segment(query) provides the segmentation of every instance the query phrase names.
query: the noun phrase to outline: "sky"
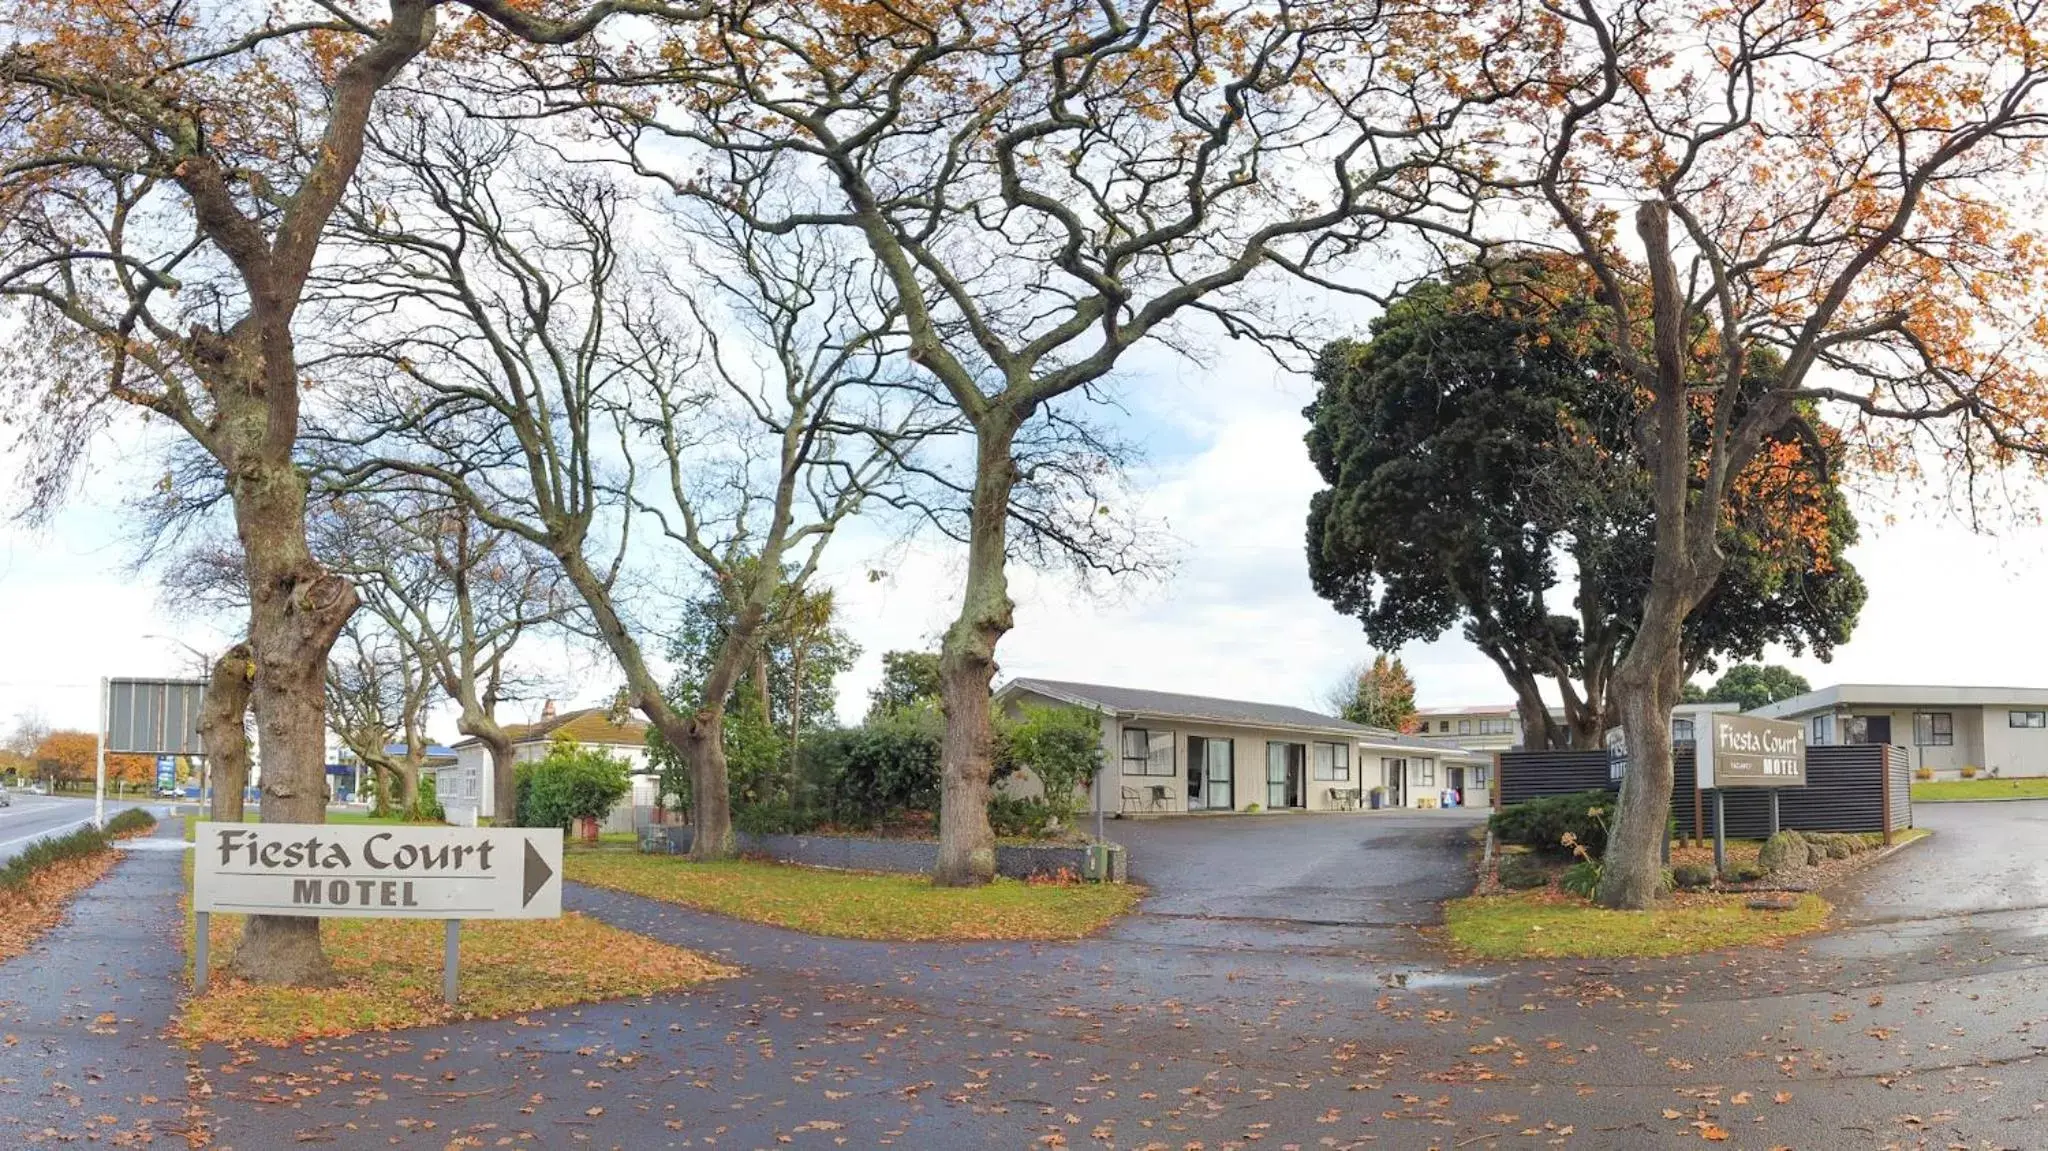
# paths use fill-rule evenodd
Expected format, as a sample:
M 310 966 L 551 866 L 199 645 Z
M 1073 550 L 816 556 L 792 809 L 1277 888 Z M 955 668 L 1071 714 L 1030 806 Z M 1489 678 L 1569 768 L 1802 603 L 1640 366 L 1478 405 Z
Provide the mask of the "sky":
M 1002 675 L 1060 678 L 1309 706 L 1370 650 L 1357 623 L 1337 614 L 1309 588 L 1302 542 L 1307 501 L 1320 484 L 1301 444 L 1311 381 L 1249 354 L 1222 356 L 1212 366 L 1149 363 L 1123 381 L 1121 429 L 1147 453 L 1133 477 L 1134 508 L 1168 540 L 1171 568 L 1154 578 L 1083 588 L 1062 573 L 1013 572 L 1017 625 L 998 650 Z M 225 643 L 219 623 L 162 599 L 149 571 L 136 571 L 120 495 L 149 480 L 147 443 L 132 434 L 95 446 L 81 491 L 46 527 L 0 524 L 0 632 L 8 658 L 0 676 L 0 725 L 33 711 L 57 727 L 91 727 L 99 677 L 193 674 L 198 656 Z M 1870 682 L 2048 686 L 2048 615 L 2034 610 L 2048 553 L 2048 528 L 2007 525 L 1992 533 L 1972 532 L 1933 491 L 1910 488 L 1857 498 L 1864 539 L 1851 553 L 1871 592 L 1854 638 L 1829 663 L 1777 655 L 1814 683 Z M 862 657 L 839 684 L 839 716 L 857 722 L 886 650 L 934 646 L 953 613 L 962 574 L 956 546 L 859 526 L 835 541 L 824 568 Z M 1494 667 L 1454 634 L 1401 650 L 1424 706 L 1504 703 L 1512 698 Z M 562 706 L 605 701 L 619 678 L 596 653 L 551 646 L 532 657 L 554 674 Z M 539 699 L 509 705 L 507 719 L 526 720 L 542 706 Z M 442 722 L 435 734 L 452 738 L 452 722 Z

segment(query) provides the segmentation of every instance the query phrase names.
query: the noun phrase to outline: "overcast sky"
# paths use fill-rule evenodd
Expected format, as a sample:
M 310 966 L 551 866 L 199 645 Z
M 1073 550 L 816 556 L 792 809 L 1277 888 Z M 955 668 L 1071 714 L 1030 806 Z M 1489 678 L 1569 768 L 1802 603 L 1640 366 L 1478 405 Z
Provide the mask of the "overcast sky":
M 1139 508 L 1171 539 L 1172 570 L 1161 578 L 1081 591 L 1064 577 L 1018 572 L 1016 627 L 998 651 L 1004 675 L 1046 676 L 1313 706 L 1329 683 L 1370 650 L 1357 624 L 1336 614 L 1308 588 L 1303 543 L 1306 502 L 1320 484 L 1301 445 L 1310 382 L 1241 355 L 1207 369 L 1172 365 L 1135 373 L 1125 383 L 1123 429 L 1149 453 L 1137 477 Z M 117 497 L 148 480 L 148 452 L 131 437 L 96 447 L 89 484 L 47 529 L 0 528 L 0 631 L 7 659 L 0 676 L 0 724 L 33 709 L 58 726 L 90 727 L 101 675 L 190 674 L 194 658 L 180 643 L 211 650 L 224 642 L 217 625 L 162 603 L 149 574 L 132 575 Z M 1787 660 L 1813 682 L 1898 682 L 2048 686 L 2048 617 L 2034 610 L 2048 537 L 2037 525 L 1973 535 L 1931 493 L 1911 489 L 1876 505 L 1863 498 L 1863 542 L 1851 553 L 1871 592 L 1854 640 L 1827 666 L 1809 658 Z M 933 645 L 952 615 L 961 570 L 953 546 L 856 531 L 837 541 L 828 568 L 848 628 L 865 653 L 840 686 L 840 716 L 857 720 L 885 650 Z M 1425 706 L 1505 702 L 1511 698 L 1493 666 L 1454 635 L 1402 651 Z M 558 674 L 564 703 L 598 702 L 617 685 L 618 676 L 593 654 L 552 650 L 537 654 Z M 509 708 L 515 721 L 539 709 L 539 700 Z

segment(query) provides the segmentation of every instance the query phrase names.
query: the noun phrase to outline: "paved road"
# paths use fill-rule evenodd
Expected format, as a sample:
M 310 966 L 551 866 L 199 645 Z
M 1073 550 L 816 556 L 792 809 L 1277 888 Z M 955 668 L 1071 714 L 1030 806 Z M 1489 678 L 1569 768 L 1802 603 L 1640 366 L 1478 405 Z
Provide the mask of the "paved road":
M 1862 922 L 1919 921 L 1992 912 L 2037 912 L 2048 908 L 2048 800 L 1971 803 L 1923 803 L 1914 805 L 1915 824 L 1935 832 L 1939 847 L 1916 855 L 1914 866 L 1863 873 L 1853 886 L 1853 914 Z
M 11 805 L 0 809 L 0 863 L 5 861 L 40 838 L 62 834 L 91 823 L 94 802 L 88 798 L 38 796 L 30 793 L 10 792 Z
M 571 884 L 571 909 L 732 960 L 744 974 L 693 993 L 271 1050 L 203 1049 L 194 1060 L 219 1151 L 319 1144 L 339 1147 L 914 1148 L 1018 1147 L 1589 1148 L 2048 1148 L 2048 914 L 2018 907 L 1971 877 L 2027 886 L 2048 871 L 2040 839 L 2011 842 L 2048 803 L 2020 810 L 1926 812 L 1943 833 L 1880 863 L 1846 898 L 1847 929 L 1797 947 L 1659 961 L 1457 965 L 1418 945 L 1375 950 L 1415 931 L 1380 919 L 1317 922 L 1205 916 L 1232 906 L 1163 889 L 1149 923 L 1198 931 L 1169 938 L 1119 932 L 1069 945 L 899 945 L 823 940 Z M 1223 822 L 1216 857 L 1293 870 L 1293 887 L 1242 885 L 1243 898 L 1345 912 L 1342 893 L 1317 895 L 1325 868 L 1346 857 L 1345 823 L 1275 818 Z M 1159 840 L 1152 879 L 1178 846 L 1194 859 L 1203 845 L 1164 821 L 1139 832 Z M 1356 825 L 1393 855 L 1446 848 L 1399 844 L 1407 829 Z M 1293 947 L 1288 928 L 1314 929 L 1324 946 Z M 175 917 L 175 878 L 164 878 L 161 914 Z M 1262 855 L 1322 841 L 1281 866 Z M 51 1126 L 77 1135 L 91 1108 Z

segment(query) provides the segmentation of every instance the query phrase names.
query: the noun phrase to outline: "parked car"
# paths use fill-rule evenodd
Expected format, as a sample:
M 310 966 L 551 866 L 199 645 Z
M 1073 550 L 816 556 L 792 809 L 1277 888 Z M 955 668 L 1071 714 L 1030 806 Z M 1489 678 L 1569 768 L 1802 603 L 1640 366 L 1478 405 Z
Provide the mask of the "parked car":
M 175 787 L 162 787 L 157 789 L 156 794 L 158 798 L 178 799 L 183 798 L 183 791 Z
M 11 805 L 11 801 L 8 790 L 0 786 L 0 807 L 6 807 Z

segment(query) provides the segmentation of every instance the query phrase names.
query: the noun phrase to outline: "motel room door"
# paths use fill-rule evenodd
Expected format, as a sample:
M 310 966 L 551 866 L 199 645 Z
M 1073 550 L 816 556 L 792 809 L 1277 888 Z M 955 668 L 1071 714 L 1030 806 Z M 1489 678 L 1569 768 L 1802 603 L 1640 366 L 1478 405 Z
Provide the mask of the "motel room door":
M 1270 809 L 1305 808 L 1306 784 L 1306 744 L 1274 741 L 1267 744 L 1267 791 L 1266 806 Z
M 1234 745 L 1231 740 L 1189 736 L 1188 744 L 1189 809 L 1230 810 L 1234 805 Z
M 1388 807 L 1401 807 L 1406 805 L 1406 760 L 1401 758 L 1389 758 L 1383 760 Z

